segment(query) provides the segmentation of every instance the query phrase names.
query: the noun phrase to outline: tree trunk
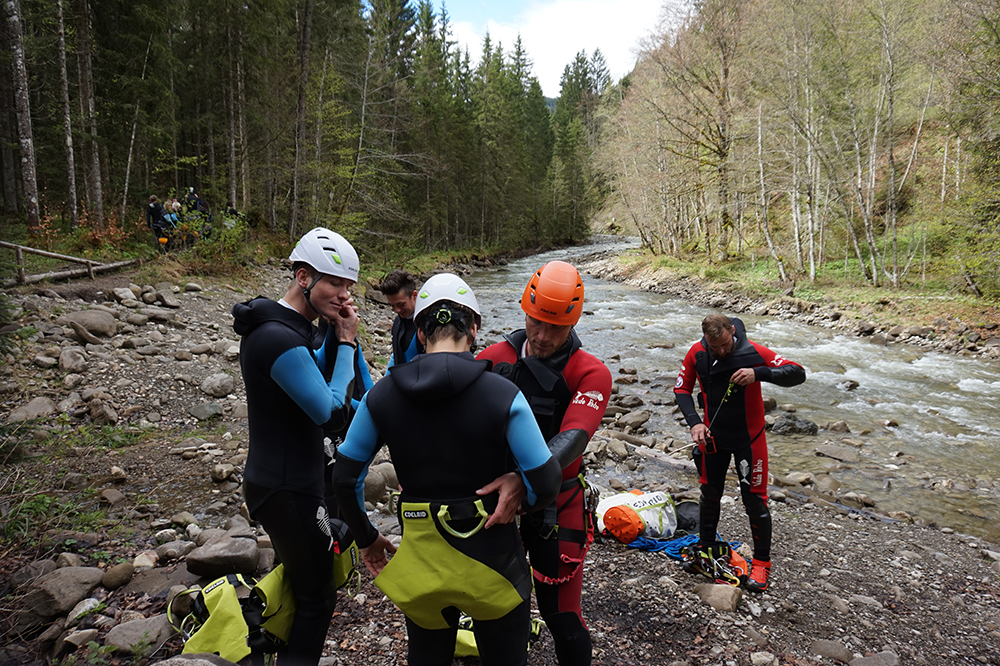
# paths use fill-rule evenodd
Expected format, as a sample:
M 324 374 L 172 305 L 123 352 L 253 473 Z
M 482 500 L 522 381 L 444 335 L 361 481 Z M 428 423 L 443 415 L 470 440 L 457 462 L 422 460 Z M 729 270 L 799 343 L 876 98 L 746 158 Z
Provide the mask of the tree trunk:
M 65 35 L 65 30 L 62 0 L 57 0 L 57 20 L 61 91 L 63 103 L 63 116 L 64 142 L 66 154 L 68 209 L 71 228 L 78 228 L 78 210 L 73 139 L 71 113 L 71 103 L 69 90 Z
M 28 231 L 33 235 L 38 233 L 39 221 L 39 206 L 35 165 L 35 158 L 29 100 L 29 91 L 19 5 L 17 0 L 6 0 L 11 51 L 19 145 L 20 149 L 22 178 Z
M 135 110 L 130 139 L 123 191 L 123 197 L 121 209 L 120 224 L 124 225 L 128 195 L 133 152 L 136 137 L 140 106 L 140 103 L 137 101 Z M 140 80 L 144 80 L 153 37 L 151 33 L 149 38 Z
M 247 103 L 245 91 L 245 70 L 243 44 L 243 33 L 242 29 L 237 32 L 237 80 L 238 102 L 237 112 L 239 137 L 238 138 L 240 170 L 239 168 L 242 205 L 239 210 L 248 211 L 250 205 L 249 176 L 249 158 L 247 142 L 247 134 L 246 113 Z
M 235 90 L 237 77 L 233 47 L 233 29 L 230 20 L 227 24 L 226 29 L 227 37 L 226 41 L 227 49 L 228 75 L 227 98 L 228 142 L 228 167 L 227 190 L 228 206 L 235 206 L 236 200 L 237 169 L 236 150 L 236 122 L 235 103 L 236 97 Z
M 14 153 L 14 147 L 17 143 L 15 125 L 13 121 L 14 97 L 12 87 L 12 72 L 10 67 L 0 67 L 0 163 L 2 163 L 2 172 L 4 207 L 4 215 L 15 216 L 20 212 L 18 181 L 19 165 Z M 8 26 L 6 20 L 0 28 L 0 53 L 10 53 L 11 49 Z M 6 7 L 2 17 L 6 19 Z
M 327 73 L 330 66 L 331 52 L 327 43 L 323 61 L 323 66 L 318 89 L 317 114 L 315 133 L 314 161 L 315 169 L 312 193 L 312 202 L 314 221 L 314 226 L 319 226 L 320 215 L 319 194 L 322 178 L 322 144 L 324 129 L 324 97 Z
M 801 189 L 800 182 L 800 160 L 798 150 L 798 132 L 793 131 L 792 142 L 792 169 L 791 202 L 792 229 L 795 251 L 796 267 L 801 272 L 804 268 L 801 238 L 801 212 L 800 193 Z
M 3 211 L 5 215 L 16 216 L 20 211 L 20 192 L 18 188 L 19 161 L 14 155 L 14 146 L 18 145 L 14 120 L 14 96 L 11 67 L 0 67 L 0 159 L 3 165 Z M 10 34 L 6 20 L 0 27 L 0 53 L 11 53 Z M 3 12 L 0 18 L 7 18 L 7 8 L 5 4 Z
M 83 122 L 89 134 L 86 139 L 84 151 L 86 157 L 85 176 L 89 218 L 95 228 L 104 230 L 103 200 L 97 119 L 94 90 L 91 48 L 91 34 L 89 0 L 75 0 L 77 16 L 77 39 L 80 94 Z
M 770 230 L 768 218 L 768 206 L 763 153 L 763 137 L 762 106 L 760 104 L 758 114 L 758 154 L 760 189 L 761 227 L 770 252 L 776 263 L 782 282 L 787 282 L 788 278 L 783 261 L 774 244 Z
M 292 195 L 289 228 L 289 238 L 293 240 L 298 236 L 297 226 L 299 215 L 300 197 L 299 193 L 306 126 L 306 102 L 309 73 L 311 19 L 313 4 L 312 0 L 299 0 L 296 5 L 298 73 L 296 121 L 294 143 L 294 159 L 292 179 Z
M 171 151 L 172 163 L 171 168 L 173 176 L 173 185 L 174 195 L 179 198 L 180 192 L 178 162 L 178 142 L 176 114 L 176 100 L 174 68 L 173 43 L 173 35 L 172 24 L 167 29 L 168 45 L 169 73 L 170 103 L 170 121 Z

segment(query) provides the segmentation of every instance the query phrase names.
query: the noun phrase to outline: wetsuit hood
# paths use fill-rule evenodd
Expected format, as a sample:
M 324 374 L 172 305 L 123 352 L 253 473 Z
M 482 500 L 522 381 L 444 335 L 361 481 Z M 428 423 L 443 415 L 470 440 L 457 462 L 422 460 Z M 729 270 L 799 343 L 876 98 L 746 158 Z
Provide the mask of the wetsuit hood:
M 420 354 L 408 363 L 391 367 L 389 377 L 401 392 L 414 401 L 423 401 L 447 399 L 464 391 L 481 375 L 491 370 L 492 362 L 484 360 L 478 360 L 469 352 L 439 352 Z
M 232 314 L 234 318 L 233 329 L 239 335 L 244 336 L 266 322 L 274 321 L 279 322 L 294 329 L 307 339 L 312 339 L 313 333 L 312 323 L 296 311 L 273 300 L 259 296 L 249 301 L 235 304 L 232 309 Z
M 725 359 L 715 359 L 711 354 L 709 344 L 706 336 L 702 337 L 701 344 L 708 359 L 709 374 L 713 375 L 731 371 L 744 367 L 750 367 L 754 364 L 747 365 L 747 359 L 755 357 L 758 353 L 748 338 L 745 325 L 740 318 L 729 318 L 733 326 L 734 348 L 732 353 Z

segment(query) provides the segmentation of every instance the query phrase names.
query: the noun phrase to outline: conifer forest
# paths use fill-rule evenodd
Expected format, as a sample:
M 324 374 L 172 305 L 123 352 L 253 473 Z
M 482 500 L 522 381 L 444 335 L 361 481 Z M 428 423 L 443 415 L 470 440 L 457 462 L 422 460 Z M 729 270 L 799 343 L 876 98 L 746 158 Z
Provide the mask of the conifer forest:
M 139 228 L 150 196 L 181 198 L 192 189 L 216 211 L 237 210 L 248 228 L 295 238 L 316 225 L 333 227 L 374 255 L 474 248 L 511 249 L 580 242 L 594 231 L 636 234 L 653 254 L 717 264 L 739 260 L 766 266 L 780 281 L 809 280 L 831 273 L 886 288 L 935 279 L 988 297 L 1000 294 L 1000 0 L 665 0 L 660 22 L 636 48 L 636 66 L 621 79 L 613 79 L 600 50 L 582 50 L 565 66 L 558 98 L 546 100 L 523 43 L 498 44 L 487 35 L 474 54 L 457 46 L 445 7 L 409 0 L 130 0 L 3 0 L 0 141 L 4 235 Z

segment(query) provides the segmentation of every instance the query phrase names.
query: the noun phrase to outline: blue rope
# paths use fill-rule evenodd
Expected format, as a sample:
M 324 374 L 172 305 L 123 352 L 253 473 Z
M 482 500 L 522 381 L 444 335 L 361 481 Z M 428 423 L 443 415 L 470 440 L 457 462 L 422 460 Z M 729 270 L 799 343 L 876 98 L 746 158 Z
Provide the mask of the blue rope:
M 683 559 L 681 554 L 683 549 L 699 541 L 699 535 L 695 534 L 691 534 L 669 539 L 657 539 L 646 537 L 639 537 L 627 545 L 631 548 L 652 552 L 663 552 L 669 557 L 679 561 Z M 735 550 L 741 545 L 738 541 L 730 542 L 731 547 Z
M 671 558 L 677 560 L 682 560 L 681 552 L 684 548 L 692 544 L 697 543 L 699 539 L 698 535 L 691 534 L 666 540 L 648 538 L 650 537 L 639 537 L 628 545 L 629 548 L 639 549 L 651 552 L 663 552 Z

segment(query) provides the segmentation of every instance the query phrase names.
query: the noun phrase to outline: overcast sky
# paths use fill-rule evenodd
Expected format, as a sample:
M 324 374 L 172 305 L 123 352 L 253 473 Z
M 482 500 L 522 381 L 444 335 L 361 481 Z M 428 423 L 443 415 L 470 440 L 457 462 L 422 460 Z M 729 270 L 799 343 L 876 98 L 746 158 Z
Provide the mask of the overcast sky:
M 494 44 L 501 42 L 505 53 L 509 53 L 518 35 L 533 64 L 532 70 L 547 97 L 558 97 L 562 71 L 582 49 L 590 56 L 598 47 L 604 55 L 613 80 L 617 80 L 631 71 L 635 63 L 639 41 L 652 33 L 656 26 L 664 0 L 445 0 L 453 36 L 461 48 L 468 47 L 473 63 L 478 62 L 484 37 L 488 32 Z M 436 12 L 440 14 L 442 0 L 434 0 Z

